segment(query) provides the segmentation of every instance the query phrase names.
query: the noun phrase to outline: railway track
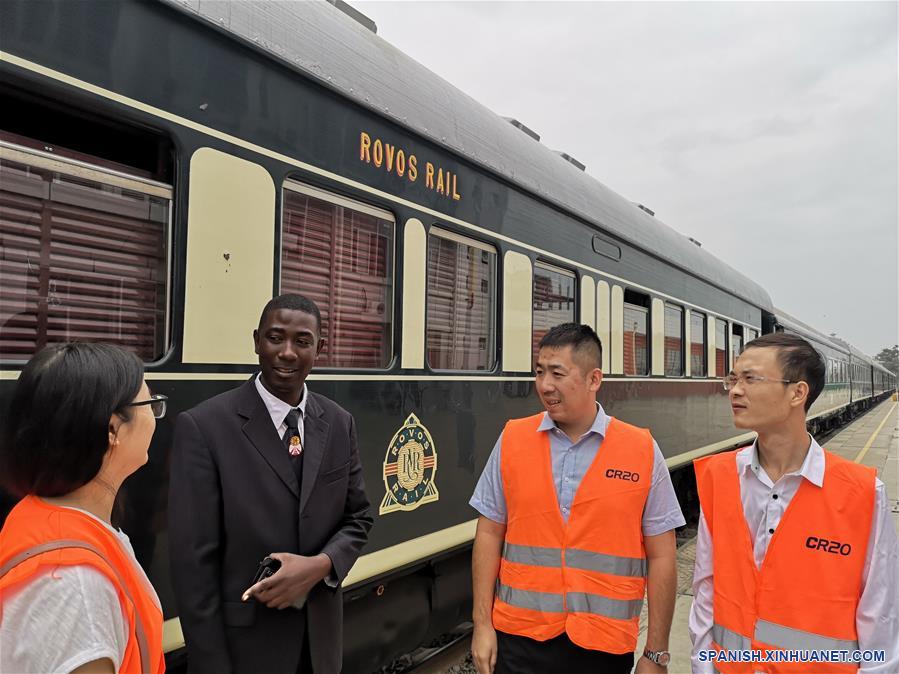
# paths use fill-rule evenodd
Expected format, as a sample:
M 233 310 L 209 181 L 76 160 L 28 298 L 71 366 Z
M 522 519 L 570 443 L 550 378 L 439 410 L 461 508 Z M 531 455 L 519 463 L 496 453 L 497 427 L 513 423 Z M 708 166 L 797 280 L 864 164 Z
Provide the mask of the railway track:
M 476 670 L 470 663 L 470 657 L 466 665 L 466 656 L 469 652 L 472 623 L 463 623 L 450 632 L 442 635 L 425 646 L 399 657 L 388 665 L 378 670 L 375 674 L 443 674 L 444 672 L 456 674 L 475 674 Z

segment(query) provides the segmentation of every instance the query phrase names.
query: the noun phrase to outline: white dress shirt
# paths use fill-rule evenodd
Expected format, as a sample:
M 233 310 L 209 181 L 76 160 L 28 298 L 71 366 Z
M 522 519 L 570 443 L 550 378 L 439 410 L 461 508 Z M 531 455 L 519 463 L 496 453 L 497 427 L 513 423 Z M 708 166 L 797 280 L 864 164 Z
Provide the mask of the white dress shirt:
M 875 477 L 876 497 L 867 552 L 862 575 L 862 592 L 856 612 L 856 625 L 860 650 L 885 650 L 885 661 L 881 663 L 861 663 L 859 674 L 885 674 L 899 672 L 899 544 L 888 509 L 885 488 L 881 480 Z M 759 463 L 756 443 L 738 451 L 736 459 L 744 515 L 754 542 L 755 565 L 760 568 L 772 536 L 803 479 L 819 487 L 823 485 L 825 469 L 825 453 L 812 437 L 810 446 L 800 470 L 783 476 L 774 484 Z M 700 512 L 693 585 L 694 597 L 689 618 L 689 629 L 693 647 L 691 657 L 693 674 L 712 674 L 715 670 L 712 662 L 699 662 L 699 651 L 711 649 L 713 617 L 713 574 L 712 541 L 704 515 Z
M 265 404 L 277 432 L 279 438 L 283 438 L 287 428 L 285 421 L 288 412 L 292 409 L 299 409 L 301 416 L 301 422 L 298 429 L 301 442 L 301 446 L 305 446 L 304 422 L 307 397 L 306 393 L 307 389 L 305 383 L 303 386 L 299 403 L 295 408 L 278 398 L 266 389 L 262 383 L 261 374 L 256 376 L 255 380 L 255 384 L 257 391 Z
M 305 447 L 305 431 L 304 427 L 305 411 L 308 398 L 306 384 L 303 385 L 299 404 L 294 407 L 276 397 L 264 387 L 261 381 L 261 373 L 254 380 L 256 388 L 270 415 L 273 424 L 279 437 L 282 438 L 287 429 L 285 419 L 291 408 L 300 410 L 301 417 L 298 429 L 301 441 L 301 447 Z M 333 588 L 339 585 L 333 565 L 331 570 L 324 580 L 326 585 Z M 305 601 L 305 596 L 295 607 L 300 608 Z

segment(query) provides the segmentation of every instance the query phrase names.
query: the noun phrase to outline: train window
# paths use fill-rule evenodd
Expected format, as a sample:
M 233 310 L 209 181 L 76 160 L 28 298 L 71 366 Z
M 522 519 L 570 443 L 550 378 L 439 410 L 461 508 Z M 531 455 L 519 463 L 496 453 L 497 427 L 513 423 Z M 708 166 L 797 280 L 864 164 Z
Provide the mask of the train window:
M 732 352 L 731 364 L 735 363 L 743 348 L 743 326 L 735 324 L 732 324 L 731 337 L 731 354 Z
M 684 331 L 683 308 L 678 306 L 666 303 L 664 311 L 664 352 L 665 376 L 683 376 L 684 370 L 683 348 L 684 344 Z
M 431 230 L 428 236 L 427 318 L 426 341 L 427 359 L 431 368 L 445 370 L 492 370 L 495 363 L 496 252 L 493 247 L 472 239 L 441 230 Z
M 135 351 L 145 362 L 161 359 L 167 347 L 167 331 L 169 236 L 172 196 L 172 186 L 127 172 L 120 165 L 115 172 L 102 166 L 104 160 L 81 153 L 78 161 L 4 141 L 0 143 L 0 275 L 3 279 L 3 291 L 0 297 L 0 359 L 25 360 L 48 343 L 79 340 L 114 343 Z
M 693 311 L 690 316 L 691 329 L 690 334 L 690 348 L 691 376 L 696 377 L 703 377 L 707 376 L 706 324 L 706 315 Z
M 557 325 L 575 320 L 575 275 L 570 272 L 538 262 L 534 265 L 533 308 L 533 350 L 535 354 L 540 340 L 549 329 Z
M 316 302 L 322 314 L 322 335 L 327 342 L 316 364 L 320 367 L 345 368 L 386 368 L 392 356 L 393 274 L 394 218 L 390 213 L 292 181 L 285 181 L 283 187 L 280 289 L 282 293 L 301 293 Z
M 649 316 L 648 306 L 649 298 L 626 289 L 624 298 L 623 313 L 623 374 L 628 375 L 637 375 L 641 376 L 649 374 L 648 340 Z
M 727 322 L 722 319 L 715 319 L 715 359 L 716 371 L 719 376 L 723 376 L 729 372 L 730 368 L 727 361 Z

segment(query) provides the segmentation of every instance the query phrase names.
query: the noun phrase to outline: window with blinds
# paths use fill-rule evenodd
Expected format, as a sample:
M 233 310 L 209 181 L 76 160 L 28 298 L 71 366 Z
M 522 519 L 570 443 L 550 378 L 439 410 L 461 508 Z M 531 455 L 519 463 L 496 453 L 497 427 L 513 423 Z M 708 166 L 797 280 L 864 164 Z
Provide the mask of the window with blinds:
M 715 328 L 716 332 L 715 343 L 715 351 L 716 371 L 719 376 L 725 376 L 730 371 L 730 367 L 727 357 L 727 321 L 720 319 L 715 319 Z
M 707 376 L 706 325 L 706 315 L 692 310 L 690 317 L 691 328 L 690 333 L 690 350 L 691 376 L 696 377 L 703 377 Z
M 665 376 L 684 376 L 684 360 L 683 356 L 684 332 L 683 308 L 666 303 L 664 309 L 664 365 Z
M 145 362 L 160 359 L 167 349 L 168 246 L 172 191 L 168 185 L 114 171 L 84 161 L 75 161 L 2 141 L 0 145 L 0 311 L 0 359 L 24 361 L 47 344 L 76 340 L 114 343 L 135 351 Z
M 743 349 L 743 326 L 735 324 L 732 325 L 731 340 L 731 348 L 732 354 L 731 363 L 735 363 Z
M 564 323 L 575 322 L 575 277 L 573 273 L 538 262 L 534 267 L 533 302 L 533 330 L 532 349 L 535 355 L 540 341 L 551 328 Z
M 428 236 L 426 349 L 428 363 L 431 368 L 441 370 L 485 371 L 494 369 L 495 358 L 496 250 L 488 245 L 462 236 L 439 230 L 431 230 Z
M 282 235 L 280 293 L 299 293 L 314 301 L 319 308 L 322 318 L 322 336 L 327 342 L 316 362 L 316 367 L 377 369 L 389 367 L 392 356 L 394 219 L 391 213 L 288 180 L 283 186 Z
M 628 375 L 649 375 L 648 341 L 648 331 L 649 315 L 647 305 L 650 299 L 626 289 L 625 294 L 623 312 L 623 374 Z

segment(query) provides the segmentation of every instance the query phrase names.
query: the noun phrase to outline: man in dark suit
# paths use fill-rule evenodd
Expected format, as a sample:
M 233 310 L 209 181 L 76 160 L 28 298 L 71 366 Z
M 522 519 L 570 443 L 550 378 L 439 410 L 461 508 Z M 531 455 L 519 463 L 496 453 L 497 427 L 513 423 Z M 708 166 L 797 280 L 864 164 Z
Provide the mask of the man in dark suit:
M 337 674 L 342 666 L 342 598 L 339 584 L 356 561 L 373 521 L 365 494 L 353 416 L 332 401 L 309 390 L 304 382 L 322 346 L 320 313 L 315 304 L 303 296 L 287 294 L 274 298 L 265 306 L 253 337 L 261 371 L 242 386 L 217 396 L 180 415 L 176 423 L 170 481 L 169 520 L 172 574 L 191 671 L 221 674 L 248 672 Z M 266 555 L 279 560 L 281 568 L 269 578 L 252 585 L 257 566 Z

